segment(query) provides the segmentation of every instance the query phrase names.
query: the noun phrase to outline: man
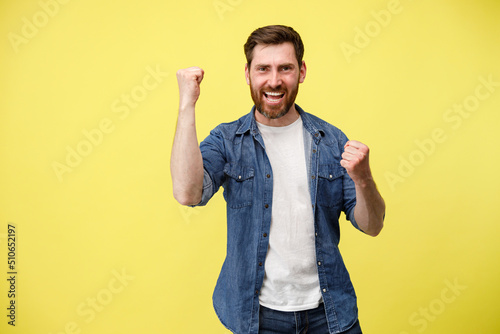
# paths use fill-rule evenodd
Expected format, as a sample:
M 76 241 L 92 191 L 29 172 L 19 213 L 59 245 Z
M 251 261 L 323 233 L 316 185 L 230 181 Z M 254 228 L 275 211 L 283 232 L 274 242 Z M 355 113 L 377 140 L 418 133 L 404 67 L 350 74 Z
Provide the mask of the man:
M 221 124 L 198 146 L 195 124 L 195 107 L 204 73 L 202 69 L 194 67 L 177 71 L 180 97 L 179 113 L 171 160 L 174 197 L 183 205 L 205 205 L 222 185 L 227 205 L 227 253 L 213 296 L 214 308 L 222 323 L 230 330 L 236 333 L 361 333 L 354 290 L 338 248 L 339 238 L 339 215 L 342 210 L 354 226 L 369 235 L 376 236 L 382 229 L 385 212 L 385 204 L 376 187 L 370 171 L 368 146 L 356 141 L 351 141 L 338 129 L 301 109 L 295 102 L 299 84 L 306 79 L 306 63 L 302 60 L 304 49 L 300 36 L 292 28 L 283 26 L 267 26 L 256 30 L 250 35 L 244 47 L 247 60 L 245 75 L 255 104 L 250 113 L 231 123 Z

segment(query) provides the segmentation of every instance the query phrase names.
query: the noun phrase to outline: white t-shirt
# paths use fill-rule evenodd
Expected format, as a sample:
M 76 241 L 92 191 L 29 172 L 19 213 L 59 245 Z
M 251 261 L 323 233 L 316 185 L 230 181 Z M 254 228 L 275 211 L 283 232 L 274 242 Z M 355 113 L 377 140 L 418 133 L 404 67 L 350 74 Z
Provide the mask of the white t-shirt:
M 297 121 L 287 126 L 281 127 L 272 127 L 257 123 L 259 129 L 263 137 L 267 155 L 270 161 L 273 173 L 273 185 L 272 216 L 269 237 L 269 246 L 265 263 L 265 275 L 259 298 L 260 304 L 266 307 L 281 311 L 297 311 L 310 309 L 318 306 L 322 298 L 320 290 L 316 264 L 314 219 L 310 195 L 304 146 L 302 121 L 300 116 Z

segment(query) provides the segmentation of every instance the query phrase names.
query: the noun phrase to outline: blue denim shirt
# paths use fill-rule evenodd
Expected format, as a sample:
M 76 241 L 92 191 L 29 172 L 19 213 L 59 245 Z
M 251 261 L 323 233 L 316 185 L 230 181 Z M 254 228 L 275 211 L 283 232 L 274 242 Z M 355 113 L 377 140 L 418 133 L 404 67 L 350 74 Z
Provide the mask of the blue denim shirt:
M 273 172 L 267 156 L 263 139 L 258 129 L 254 116 L 255 105 L 250 113 L 233 122 L 218 125 L 200 145 L 205 170 L 202 200 L 198 205 L 205 205 L 222 185 L 227 204 L 227 253 L 213 295 L 214 308 L 221 322 L 230 330 L 236 333 L 258 333 L 259 321 L 259 294 L 264 278 L 264 264 L 267 252 L 271 219 L 273 188 Z M 356 199 L 354 183 L 340 164 L 341 156 L 347 138 L 339 129 L 304 111 L 296 105 L 303 122 L 306 159 L 314 217 L 316 257 L 320 286 L 327 317 L 330 333 L 338 333 L 348 329 L 358 320 L 356 295 L 338 247 L 340 235 L 338 219 L 342 210 L 355 227 L 359 229 L 354 219 L 354 210 Z

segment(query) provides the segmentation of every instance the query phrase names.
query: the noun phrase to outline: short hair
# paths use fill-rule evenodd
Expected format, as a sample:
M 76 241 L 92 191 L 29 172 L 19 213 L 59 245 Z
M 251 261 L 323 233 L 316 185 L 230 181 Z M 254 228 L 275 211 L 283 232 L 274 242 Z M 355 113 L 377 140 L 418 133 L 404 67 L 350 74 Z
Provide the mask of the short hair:
M 244 46 L 244 50 L 248 66 L 250 66 L 253 56 L 253 50 L 258 44 L 267 45 L 276 45 L 288 42 L 293 44 L 295 51 L 296 58 L 298 62 L 299 68 L 302 66 L 302 62 L 304 51 L 304 46 L 300 36 L 293 28 L 282 25 L 271 25 L 259 28 L 253 31 L 248 38 Z

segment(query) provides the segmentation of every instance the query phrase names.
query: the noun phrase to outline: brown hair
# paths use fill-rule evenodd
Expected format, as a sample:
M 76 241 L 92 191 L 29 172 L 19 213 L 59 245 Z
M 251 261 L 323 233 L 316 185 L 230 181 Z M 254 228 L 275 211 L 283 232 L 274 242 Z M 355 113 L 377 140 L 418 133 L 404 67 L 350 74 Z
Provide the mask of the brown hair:
M 248 38 L 244 46 L 244 50 L 248 65 L 250 66 L 253 56 L 253 50 L 257 44 L 270 45 L 275 45 L 289 42 L 293 44 L 299 68 L 302 66 L 302 60 L 304 52 L 304 46 L 300 36 L 293 28 L 281 25 L 271 25 L 269 26 L 261 27 L 252 32 Z

